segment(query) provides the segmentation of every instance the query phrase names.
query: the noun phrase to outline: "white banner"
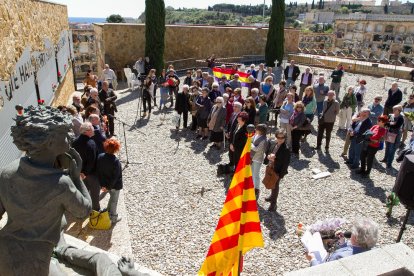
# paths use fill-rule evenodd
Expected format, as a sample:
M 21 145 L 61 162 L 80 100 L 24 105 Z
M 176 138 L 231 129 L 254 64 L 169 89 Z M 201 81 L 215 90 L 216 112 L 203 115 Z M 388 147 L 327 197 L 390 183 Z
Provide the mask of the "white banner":
M 57 78 L 57 72 L 55 54 L 55 50 L 53 44 L 47 39 L 44 40 L 45 50 L 42 52 L 33 52 L 32 55 L 35 61 L 36 65 L 37 76 L 40 98 L 44 100 L 46 104 L 49 104 L 53 98 L 55 90 L 56 90 L 59 84 Z
M 62 81 L 69 67 L 70 51 L 68 31 L 66 30 L 65 30 L 61 32 L 60 38 L 58 44 L 56 45 L 56 49 L 57 55 L 56 53 L 58 64 L 58 73 Z
M 0 159 L 0 167 L 1 167 L 18 158 L 21 154 L 21 153 L 12 142 L 12 138 L 10 135 L 10 127 L 15 124 L 13 119 L 16 115 L 15 105 L 19 104 L 25 107 L 30 105 L 37 106 L 37 97 L 35 88 L 34 73 L 33 75 L 34 69 L 31 61 L 30 48 L 26 48 L 22 54 L 22 55 L 16 64 L 14 72 L 10 77 L 10 81 L 0 81 L 0 152 L 2 152 L 2 156 Z

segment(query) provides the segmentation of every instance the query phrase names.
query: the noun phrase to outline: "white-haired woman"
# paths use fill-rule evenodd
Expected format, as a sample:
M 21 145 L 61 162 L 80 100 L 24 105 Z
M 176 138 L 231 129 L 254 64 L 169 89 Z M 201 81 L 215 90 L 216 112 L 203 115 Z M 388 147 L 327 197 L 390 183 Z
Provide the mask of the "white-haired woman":
M 378 239 L 378 224 L 372 220 L 367 218 L 357 218 L 353 224 L 351 237 L 349 241 L 345 243 L 332 253 L 324 260 L 317 260 L 313 253 L 307 253 L 306 257 L 311 263 L 311 267 L 323 263 L 338 260 L 343 258 L 357 254 L 362 253 L 369 250 L 375 246 Z
M 352 116 L 356 109 L 357 105 L 357 101 L 356 97 L 354 93 L 354 88 L 351 86 L 349 86 L 346 92 L 343 97 L 342 102 L 340 103 L 339 124 L 339 129 L 344 130 L 349 129 L 349 128 L 352 123 Z
M 219 89 L 219 84 L 217 82 L 213 82 L 211 91 L 210 91 L 208 96 L 212 102 L 213 103 L 215 103 L 215 101 L 217 97 L 221 97 L 222 95 Z
M 226 115 L 227 113 L 226 109 L 224 105 L 224 101 L 223 97 L 217 97 L 215 101 L 215 104 L 212 109 L 207 121 L 208 121 L 208 127 L 210 131 L 210 141 L 213 142 L 212 148 L 221 149 L 221 145 L 224 139 L 224 134 L 223 134 L 225 123 L 226 125 Z

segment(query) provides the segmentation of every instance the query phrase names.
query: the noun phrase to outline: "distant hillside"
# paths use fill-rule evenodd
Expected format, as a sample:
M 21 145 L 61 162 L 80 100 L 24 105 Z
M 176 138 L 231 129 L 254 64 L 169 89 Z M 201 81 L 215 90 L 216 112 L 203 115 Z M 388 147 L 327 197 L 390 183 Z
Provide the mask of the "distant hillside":
M 243 5 L 219 4 L 207 8 L 209 9 L 175 9 L 171 7 L 166 7 L 166 24 L 194 24 L 217 25 L 244 25 L 267 24 L 269 23 L 271 7 L 265 6 L 265 18 L 263 18 L 263 5 L 251 6 Z M 303 5 L 288 4 L 286 7 L 286 25 L 289 26 L 293 24 L 299 13 L 306 12 L 307 8 Z M 141 13 L 138 21 L 145 22 L 145 13 Z

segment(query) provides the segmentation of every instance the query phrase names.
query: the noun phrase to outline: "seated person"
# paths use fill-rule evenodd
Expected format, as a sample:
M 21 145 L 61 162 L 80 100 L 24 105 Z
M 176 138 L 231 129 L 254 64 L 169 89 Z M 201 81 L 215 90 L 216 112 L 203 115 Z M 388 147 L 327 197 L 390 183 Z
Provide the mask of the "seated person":
M 319 264 L 336 260 L 367 251 L 374 247 L 377 241 L 378 237 L 378 226 L 375 222 L 370 219 L 366 218 L 358 218 L 353 224 L 352 230 L 352 234 L 350 240 L 342 245 L 335 251 L 330 254 L 324 261 L 320 262 L 315 258 L 314 254 L 310 253 L 306 253 L 306 257 L 311 263 L 311 267 Z

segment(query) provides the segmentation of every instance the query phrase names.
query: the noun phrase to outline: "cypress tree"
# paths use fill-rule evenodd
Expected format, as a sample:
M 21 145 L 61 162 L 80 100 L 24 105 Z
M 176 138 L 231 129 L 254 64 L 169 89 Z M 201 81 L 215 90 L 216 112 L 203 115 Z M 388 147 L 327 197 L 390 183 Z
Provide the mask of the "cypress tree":
M 388 6 L 386 3 L 384 6 L 384 13 L 387 14 L 388 14 Z
M 414 14 L 414 5 L 412 3 L 411 8 L 411 12 L 409 13 Z
M 164 41 L 165 33 L 165 7 L 164 0 L 146 0 L 145 17 L 146 17 L 145 28 L 145 37 L 146 41 L 145 46 L 145 56 L 149 57 L 150 63 L 152 68 L 156 69 L 157 74 L 160 74 L 164 65 L 164 51 L 165 45 Z
M 311 5 L 311 9 L 315 9 L 315 0 L 313 0 Z
M 284 34 L 285 12 L 285 5 L 284 0 L 272 0 L 272 6 L 271 15 L 267 37 L 267 40 L 265 52 L 265 57 L 266 65 L 272 67 L 276 65 L 274 63 L 276 59 L 281 63 L 283 59 L 284 55 Z

